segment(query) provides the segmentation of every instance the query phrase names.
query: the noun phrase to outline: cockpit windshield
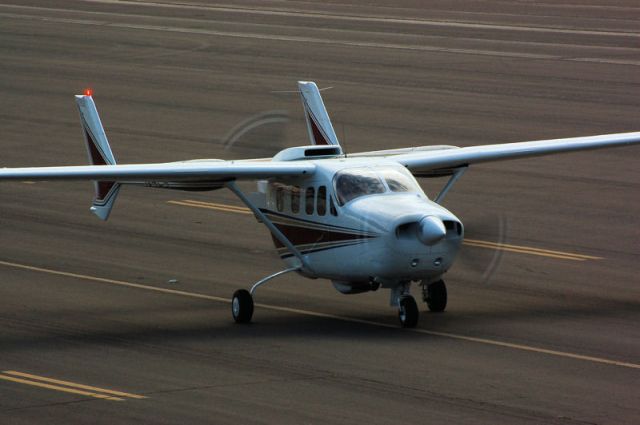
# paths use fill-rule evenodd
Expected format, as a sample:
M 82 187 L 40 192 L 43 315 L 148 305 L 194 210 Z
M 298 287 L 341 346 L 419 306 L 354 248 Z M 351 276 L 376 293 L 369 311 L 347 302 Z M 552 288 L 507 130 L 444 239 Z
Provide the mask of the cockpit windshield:
M 339 203 L 342 205 L 358 197 L 371 194 L 382 193 L 386 191 L 384 185 L 376 172 L 366 169 L 348 169 L 337 173 L 335 180 L 335 185 Z
M 384 179 L 387 184 L 389 188 L 392 192 L 413 192 L 418 191 L 415 182 L 412 177 L 397 169 L 390 168 L 386 169 L 382 169 L 380 173 Z
M 381 169 L 357 168 L 343 170 L 337 173 L 334 179 L 337 198 L 340 204 L 343 205 L 352 200 L 365 195 L 380 194 L 390 191 L 395 192 L 419 192 L 420 190 L 411 176 L 407 175 L 405 171 L 389 167 Z

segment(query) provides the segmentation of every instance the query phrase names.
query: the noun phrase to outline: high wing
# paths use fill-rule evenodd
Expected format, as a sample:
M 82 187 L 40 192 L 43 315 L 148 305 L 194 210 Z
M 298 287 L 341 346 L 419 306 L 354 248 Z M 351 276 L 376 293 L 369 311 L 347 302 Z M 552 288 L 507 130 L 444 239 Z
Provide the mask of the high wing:
M 149 187 L 184 190 L 213 190 L 222 188 L 231 181 L 248 179 L 252 180 L 286 176 L 311 175 L 315 172 L 315 164 L 302 162 L 264 161 L 253 161 L 196 160 L 184 162 L 152 164 L 115 165 L 64 166 L 60 167 L 0 168 L 0 180 L 93 180 L 97 190 L 90 210 L 102 220 L 107 220 L 109 216 L 122 184 L 143 185 Z
M 398 161 L 406 167 L 416 176 L 433 176 L 450 174 L 452 170 L 478 163 L 506 160 L 584 150 L 589 150 L 636 144 L 640 143 L 640 132 L 631 132 L 593 136 L 511 143 L 464 147 L 458 148 L 451 146 L 439 146 L 411 148 L 383 151 L 365 152 L 349 156 L 368 157 L 384 157 Z
M 105 165 L 15 168 L 0 168 L 0 180 L 82 180 L 113 181 L 127 183 L 140 183 L 151 185 L 156 182 L 208 183 L 215 184 L 233 180 L 256 179 L 284 176 L 309 175 L 314 173 L 315 167 L 312 163 L 300 162 L 268 161 L 260 162 L 242 161 L 205 160 L 171 163 L 122 165 Z

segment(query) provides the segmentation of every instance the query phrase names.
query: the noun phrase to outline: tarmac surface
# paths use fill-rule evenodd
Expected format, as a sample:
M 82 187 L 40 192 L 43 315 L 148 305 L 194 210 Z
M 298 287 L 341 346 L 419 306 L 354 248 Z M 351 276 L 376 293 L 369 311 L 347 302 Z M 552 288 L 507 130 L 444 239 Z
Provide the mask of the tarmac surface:
M 258 289 L 253 325 L 241 326 L 231 321 L 230 294 L 282 268 L 265 229 L 227 192 L 188 193 L 124 187 L 109 221 L 104 224 L 87 211 L 93 192 L 90 182 L 3 182 L 0 189 L 0 423 L 125 424 L 273 423 L 638 424 L 640 409 L 640 146 L 482 165 L 471 168 L 449 194 L 444 204 L 465 222 L 468 242 L 448 275 L 449 305 L 445 314 L 430 314 L 424 305 L 417 330 L 401 330 L 385 290 L 350 297 L 337 293 L 328 282 L 287 275 Z M 348 152 L 434 144 L 472 145 L 623 132 L 640 130 L 640 8 L 635 1 L 604 2 L 396 1 L 347 2 L 245 1 L 231 5 L 190 1 L 7 1 L 0 5 L 0 167 L 85 164 L 86 156 L 73 96 L 90 85 L 117 160 L 126 163 L 274 155 L 280 148 L 308 143 L 300 104 L 295 81 L 312 80 L 326 88 L 322 96 Z M 281 117 L 224 148 L 233 127 L 263 112 Z M 424 180 L 425 191 L 434 195 L 444 180 Z

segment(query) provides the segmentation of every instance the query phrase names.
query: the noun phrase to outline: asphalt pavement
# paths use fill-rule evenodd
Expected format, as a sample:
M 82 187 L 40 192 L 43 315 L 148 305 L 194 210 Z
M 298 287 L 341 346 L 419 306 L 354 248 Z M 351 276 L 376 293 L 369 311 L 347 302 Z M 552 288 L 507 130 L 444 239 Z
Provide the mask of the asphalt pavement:
M 2 182 L 0 190 L 0 424 L 257 423 L 637 424 L 640 410 L 640 147 L 629 147 L 473 166 L 447 196 L 444 205 L 465 222 L 467 242 L 446 279 L 450 299 L 446 313 L 430 314 L 424 305 L 417 329 L 401 330 L 385 290 L 358 295 L 341 295 L 326 281 L 286 275 L 258 289 L 253 324 L 234 325 L 228 301 L 233 293 L 282 268 L 267 232 L 228 191 L 191 193 L 124 187 L 108 222 L 101 222 L 88 211 L 93 193 L 90 182 Z M 160 162 L 199 158 L 269 157 L 284 147 L 308 143 L 296 81 L 309 79 L 318 83 L 339 137 L 348 152 L 437 144 L 470 145 L 640 131 L 640 6 L 635 2 L 372 1 L 366 2 L 239 1 L 232 4 L 194 1 L 83 1 L 9 0 L 0 5 L 0 167 L 84 165 L 86 153 L 73 96 L 90 86 L 115 155 L 120 163 Z M 228 143 L 243 123 L 261 116 L 276 118 Z M 434 196 L 444 180 L 423 180 L 424 191 Z

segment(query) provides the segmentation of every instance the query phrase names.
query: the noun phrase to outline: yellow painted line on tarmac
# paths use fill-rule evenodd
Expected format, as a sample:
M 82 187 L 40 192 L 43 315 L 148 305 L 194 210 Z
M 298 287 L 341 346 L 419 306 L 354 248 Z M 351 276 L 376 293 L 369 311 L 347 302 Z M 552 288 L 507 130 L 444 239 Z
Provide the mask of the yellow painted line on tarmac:
M 115 401 L 124 401 L 124 399 L 117 397 L 86 391 L 51 384 L 29 380 L 19 378 L 2 374 L 0 374 L 0 380 L 10 381 L 12 382 L 24 384 L 32 386 L 54 390 L 64 392 L 86 396 L 95 398 L 108 400 Z
M 196 206 L 211 207 L 215 207 L 224 208 L 240 212 L 250 212 L 249 208 L 244 207 L 240 206 L 236 206 L 227 204 L 223 204 L 207 202 L 194 200 L 184 200 L 178 202 L 187 203 Z
M 274 311 L 290 313 L 313 317 L 332 319 L 344 322 L 362 324 L 386 328 L 394 328 L 400 332 L 404 331 L 487 345 L 534 353 L 543 354 L 563 358 L 640 370 L 640 364 L 599 357 L 590 356 L 526 345 L 512 343 L 485 338 L 481 338 L 445 332 L 441 332 L 418 328 L 408 329 L 398 329 L 397 325 L 325 313 L 266 304 L 256 303 L 256 307 Z M 0 260 L 0 265 L 25 270 L 50 274 L 115 285 L 140 289 L 155 292 L 208 300 L 230 304 L 231 300 L 226 298 L 184 291 L 163 288 L 116 280 L 43 268 Z
M 222 204 L 208 203 L 204 202 L 187 200 L 181 201 L 166 201 L 170 204 L 192 207 L 199 208 L 211 209 L 220 211 L 236 213 L 245 214 L 252 214 L 248 208 L 238 207 Z
M 563 259 L 576 261 L 597 260 L 603 259 L 600 257 L 592 256 L 581 254 L 573 253 L 536 248 L 524 246 L 513 245 L 501 243 L 497 243 L 486 241 L 469 239 L 465 239 L 464 244 L 470 246 L 513 252 Z
M 559 251 L 531 247 L 492 242 L 488 241 L 469 239 L 465 239 L 462 244 L 469 246 L 532 255 L 558 259 L 575 261 L 598 260 L 604 259 L 602 257 Z M 253 214 L 248 208 L 237 206 L 199 201 L 191 200 L 183 200 L 179 201 L 173 200 L 167 202 L 171 204 L 191 207 L 211 209 L 226 212 L 246 214 Z
M 124 397 L 136 399 L 142 399 L 146 398 L 145 396 L 107 389 L 66 381 L 20 372 L 16 371 L 3 371 L 4 374 L 40 381 L 72 387 L 87 390 L 93 391 L 114 396 Z

